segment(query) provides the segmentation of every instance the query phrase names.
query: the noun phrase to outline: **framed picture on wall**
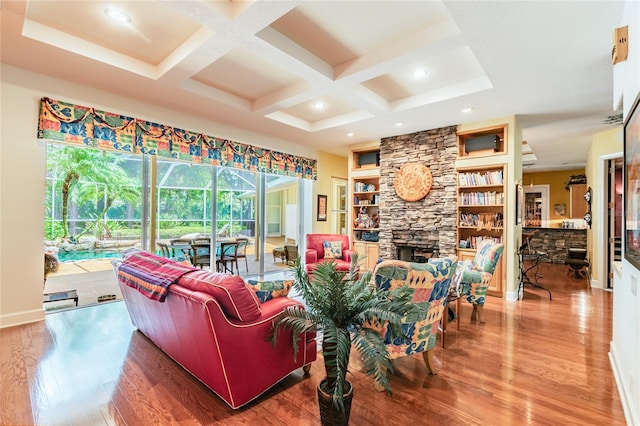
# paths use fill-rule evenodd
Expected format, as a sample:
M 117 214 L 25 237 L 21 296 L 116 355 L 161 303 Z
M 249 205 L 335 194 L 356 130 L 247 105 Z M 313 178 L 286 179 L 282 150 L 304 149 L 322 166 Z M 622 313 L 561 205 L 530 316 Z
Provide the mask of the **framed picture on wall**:
M 625 186 L 624 191 L 624 218 L 625 228 L 624 232 L 625 240 L 625 259 L 627 260 L 638 269 L 640 269 L 640 109 L 639 105 L 640 101 L 640 95 L 638 95 L 630 111 L 630 113 L 624 125 L 624 182 Z
M 317 221 L 326 221 L 327 219 L 327 195 L 318 195 L 317 206 Z

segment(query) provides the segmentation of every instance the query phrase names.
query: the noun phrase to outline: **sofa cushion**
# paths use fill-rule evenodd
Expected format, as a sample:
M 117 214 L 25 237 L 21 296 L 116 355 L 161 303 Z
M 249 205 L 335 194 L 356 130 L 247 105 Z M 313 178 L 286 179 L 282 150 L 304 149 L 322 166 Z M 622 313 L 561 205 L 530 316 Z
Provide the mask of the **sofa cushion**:
M 324 259 L 342 259 L 342 241 L 328 241 L 323 241 L 324 253 Z
M 274 298 L 282 297 L 286 297 L 294 282 L 293 280 L 283 280 L 261 281 L 250 279 L 246 282 L 252 287 L 261 303 L 263 303 Z
M 204 292 L 211 295 L 216 299 L 227 316 L 243 321 L 252 321 L 258 318 L 261 314 L 259 307 L 260 303 L 254 291 L 251 290 L 240 276 L 217 273 L 202 270 L 192 272 L 180 278 L 178 284 L 191 290 Z

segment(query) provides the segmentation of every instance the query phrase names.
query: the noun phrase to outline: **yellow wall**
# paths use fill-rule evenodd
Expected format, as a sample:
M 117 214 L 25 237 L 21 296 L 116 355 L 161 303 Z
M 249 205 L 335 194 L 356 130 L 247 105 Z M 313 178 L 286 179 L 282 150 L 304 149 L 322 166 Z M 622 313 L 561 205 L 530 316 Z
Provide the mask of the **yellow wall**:
M 312 211 L 313 219 L 313 233 L 331 233 L 333 230 L 333 217 L 331 210 L 334 204 L 332 186 L 332 178 L 338 178 L 347 180 L 348 172 L 348 158 L 324 152 L 318 152 L 317 156 L 318 162 L 318 178 L 314 185 L 313 196 L 313 207 Z M 317 221 L 317 195 L 328 195 L 327 204 L 327 221 Z
M 585 169 L 575 169 L 573 170 L 568 170 L 547 172 L 523 173 L 523 178 L 522 183 L 525 188 L 531 185 L 549 185 L 549 227 L 560 227 L 562 221 L 570 218 L 570 191 L 565 188 L 571 176 L 576 175 L 585 174 Z M 556 215 L 553 208 L 557 204 L 564 204 L 566 213 L 564 216 Z

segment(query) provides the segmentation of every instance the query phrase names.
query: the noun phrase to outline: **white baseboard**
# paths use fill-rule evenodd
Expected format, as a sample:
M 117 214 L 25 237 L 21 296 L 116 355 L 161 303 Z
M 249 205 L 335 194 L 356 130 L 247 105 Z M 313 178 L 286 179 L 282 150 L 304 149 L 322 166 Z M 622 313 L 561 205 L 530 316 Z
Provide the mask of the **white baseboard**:
M 512 291 L 508 291 L 506 294 L 506 300 L 509 301 L 516 301 L 518 300 L 517 293 L 518 292 Z
M 624 385 L 621 372 L 616 361 L 616 350 L 615 345 L 611 341 L 609 355 L 610 362 L 614 376 L 624 414 L 628 425 L 640 425 L 640 415 L 634 411 L 633 405 Z
M 45 316 L 45 312 L 43 308 L 37 309 L 28 311 L 24 311 L 5 315 L 0 315 L 0 328 L 15 326 L 44 320 Z

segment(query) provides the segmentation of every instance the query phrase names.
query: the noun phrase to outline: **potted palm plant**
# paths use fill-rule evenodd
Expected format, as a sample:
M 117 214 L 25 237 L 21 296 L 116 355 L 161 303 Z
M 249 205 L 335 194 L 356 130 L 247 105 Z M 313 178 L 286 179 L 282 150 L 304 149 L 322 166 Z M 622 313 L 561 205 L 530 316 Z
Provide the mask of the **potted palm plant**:
M 274 341 L 280 328 L 293 330 L 294 347 L 297 348 L 300 333 L 315 331 L 322 336 L 322 353 L 326 375 L 317 388 L 322 425 L 348 425 L 353 387 L 346 379 L 352 345 L 356 347 L 361 356 L 365 373 L 374 377 L 376 387 L 391 392 L 386 374 L 392 367 L 383 338 L 380 333 L 382 323 L 388 323 L 388 327 L 396 337 L 402 334 L 400 320 L 415 308 L 411 303 L 413 290 L 409 288 L 400 288 L 389 292 L 377 290 L 369 272 L 359 275 L 357 268 L 357 256 L 353 256 L 349 272 L 337 271 L 335 261 L 322 262 L 318 264 L 310 278 L 299 258 L 294 266 L 295 280 L 293 287 L 302 295 L 309 309 L 305 310 L 299 307 L 288 307 L 274 323 Z

